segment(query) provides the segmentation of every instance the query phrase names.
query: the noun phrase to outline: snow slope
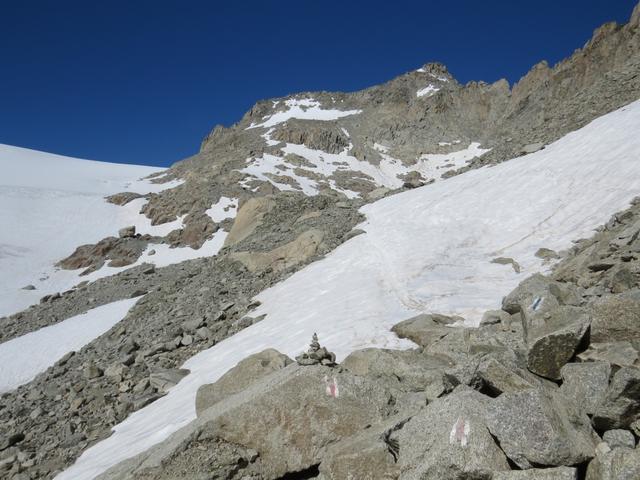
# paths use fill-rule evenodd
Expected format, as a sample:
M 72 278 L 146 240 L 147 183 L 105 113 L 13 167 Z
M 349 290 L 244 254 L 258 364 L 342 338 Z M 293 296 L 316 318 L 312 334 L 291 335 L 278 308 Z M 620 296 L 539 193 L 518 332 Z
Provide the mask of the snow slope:
M 88 161 L 0 144 L 0 262 L 0 317 L 22 310 L 46 294 L 65 290 L 78 283 L 77 272 L 56 271 L 52 264 L 72 253 L 78 245 L 96 242 L 109 235 L 117 235 L 117 229 L 135 224 L 142 233 L 162 234 L 167 225 L 151 227 L 149 220 L 138 212 L 146 200 L 140 199 L 122 207 L 106 203 L 104 196 L 125 191 L 143 193 L 156 192 L 179 185 L 178 181 L 156 184 L 139 178 L 164 170 L 159 168 Z M 27 291 L 20 288 L 30 284 L 36 286 L 37 290 Z
M 460 313 L 475 325 L 483 309 L 499 307 L 500 299 L 528 275 L 545 269 L 533 254 L 540 246 L 559 250 L 569 247 L 573 239 L 590 235 L 595 227 L 605 222 L 611 214 L 624 208 L 640 190 L 640 100 L 603 117 L 538 152 L 493 167 L 472 171 L 435 184 L 386 198 L 363 208 L 368 220 L 361 226 L 367 233 L 351 239 L 322 260 L 312 264 L 256 297 L 263 303 L 254 314 L 267 313 L 267 318 L 191 358 L 184 366 L 192 372 L 166 396 L 134 414 L 115 428 L 115 434 L 87 450 L 71 468 L 58 475 L 57 479 L 89 480 L 113 465 L 152 446 L 195 418 L 195 395 L 199 385 L 212 382 L 246 356 L 271 346 L 291 356 L 305 349 L 313 331 L 340 359 L 355 349 L 371 346 L 405 348 L 411 345 L 389 333 L 390 326 L 418 312 Z M 510 266 L 489 263 L 496 256 L 514 257 L 524 269 L 517 275 Z
M 78 350 L 107 331 L 124 317 L 130 309 L 140 298 L 136 298 L 123 300 L 104 305 L 51 326 L 46 327 L 0 344 L 0 393 L 6 392 L 30 381 L 69 352 Z

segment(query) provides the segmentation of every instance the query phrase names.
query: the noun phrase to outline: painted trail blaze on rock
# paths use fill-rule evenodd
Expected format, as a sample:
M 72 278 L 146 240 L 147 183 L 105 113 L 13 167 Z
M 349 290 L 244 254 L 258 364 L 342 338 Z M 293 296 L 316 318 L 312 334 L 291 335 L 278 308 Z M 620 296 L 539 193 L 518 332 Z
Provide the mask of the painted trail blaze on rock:
M 471 427 L 469 423 L 464 419 L 459 417 L 456 422 L 453 426 L 451 431 L 449 441 L 451 445 L 459 443 L 462 448 L 466 447 L 467 445 Z
M 331 397 L 336 398 L 339 396 L 339 390 L 337 381 L 335 377 L 331 379 L 329 379 L 326 375 L 324 378 L 326 386 L 326 394 Z

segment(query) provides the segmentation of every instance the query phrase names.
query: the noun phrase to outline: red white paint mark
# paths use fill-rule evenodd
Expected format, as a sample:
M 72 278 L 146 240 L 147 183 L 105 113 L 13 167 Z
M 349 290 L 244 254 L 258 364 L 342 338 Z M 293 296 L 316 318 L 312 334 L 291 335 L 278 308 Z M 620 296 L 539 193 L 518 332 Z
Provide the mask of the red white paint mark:
M 336 378 L 330 379 L 326 376 L 324 378 L 326 386 L 326 394 L 331 397 L 336 398 L 339 396 L 339 391 L 338 384 Z
M 450 433 L 450 444 L 456 444 L 459 442 L 462 448 L 467 446 L 469 434 L 471 429 L 470 424 L 464 419 L 459 417 L 453 427 Z

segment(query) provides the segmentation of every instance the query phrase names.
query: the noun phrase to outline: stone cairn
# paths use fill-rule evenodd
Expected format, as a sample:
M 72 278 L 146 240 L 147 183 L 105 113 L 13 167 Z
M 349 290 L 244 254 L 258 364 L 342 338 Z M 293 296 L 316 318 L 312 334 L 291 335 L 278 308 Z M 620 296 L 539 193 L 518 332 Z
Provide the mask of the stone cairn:
M 334 353 L 327 350 L 325 347 L 321 347 L 316 333 L 314 333 L 308 351 L 302 353 L 296 357 L 296 362 L 300 365 L 306 366 L 319 364 L 327 366 L 336 366 L 336 357 Z

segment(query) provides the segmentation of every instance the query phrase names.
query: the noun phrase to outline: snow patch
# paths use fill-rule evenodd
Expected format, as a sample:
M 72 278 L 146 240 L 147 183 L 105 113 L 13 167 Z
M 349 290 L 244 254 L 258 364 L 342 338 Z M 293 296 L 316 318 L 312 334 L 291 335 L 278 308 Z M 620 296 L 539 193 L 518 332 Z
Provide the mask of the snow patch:
M 219 201 L 212 205 L 212 207 L 205 212 L 214 222 L 219 223 L 229 218 L 235 218 L 237 212 L 238 204 L 238 199 L 222 196 Z
M 334 109 L 323 109 L 319 101 L 312 98 L 294 99 L 285 100 L 287 110 L 263 117 L 264 122 L 259 124 L 252 123 L 247 129 L 262 127 L 269 128 L 293 118 L 311 120 L 319 120 L 324 121 L 335 120 L 343 117 L 361 113 L 361 110 L 349 110 L 345 111 Z
M 421 97 L 425 96 L 429 97 L 433 95 L 441 89 L 432 84 L 429 84 L 428 86 L 424 88 L 417 91 L 416 93 L 417 97 Z
M 107 331 L 120 321 L 141 297 L 131 299 L 121 300 L 98 307 L 58 323 L 21 336 L 0 344 L 0 393 L 12 390 L 34 379 L 38 374 L 43 372 L 67 353 L 78 350 Z

